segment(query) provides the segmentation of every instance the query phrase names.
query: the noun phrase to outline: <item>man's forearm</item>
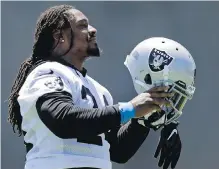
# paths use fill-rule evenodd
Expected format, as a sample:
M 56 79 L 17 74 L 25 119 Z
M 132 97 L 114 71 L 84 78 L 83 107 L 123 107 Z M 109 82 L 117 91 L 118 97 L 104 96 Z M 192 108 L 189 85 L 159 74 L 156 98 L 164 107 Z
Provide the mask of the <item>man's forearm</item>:
M 118 163 L 124 163 L 128 161 L 137 151 L 140 147 L 148 135 L 150 130 L 150 129 L 139 124 L 138 123 L 136 119 L 133 119 L 121 127 L 116 128 L 112 130 L 106 134 L 106 140 L 110 143 L 111 147 L 110 148 L 111 160 Z
M 66 92 L 56 92 L 52 93 L 46 94 L 39 98 L 36 104 L 37 111 L 39 116 L 45 125 L 57 136 L 63 138 L 74 138 L 82 136 L 95 136 L 99 134 L 103 133 L 107 131 L 113 127 L 120 124 L 120 115 L 118 106 L 111 106 L 101 109 L 89 109 L 81 108 L 73 104 L 71 95 Z
M 129 113 L 133 114 L 134 113 L 125 108 L 129 108 L 128 103 L 121 107 L 124 108 L 120 112 L 120 105 L 115 105 L 109 106 L 102 108 L 82 108 L 78 106 L 73 104 L 72 97 L 70 93 L 64 92 L 54 92 L 52 93 L 45 94 L 38 99 L 36 103 L 36 108 L 39 116 L 43 123 L 57 136 L 61 138 L 73 138 L 95 136 L 104 133 L 117 126 L 122 122 L 130 119 Z

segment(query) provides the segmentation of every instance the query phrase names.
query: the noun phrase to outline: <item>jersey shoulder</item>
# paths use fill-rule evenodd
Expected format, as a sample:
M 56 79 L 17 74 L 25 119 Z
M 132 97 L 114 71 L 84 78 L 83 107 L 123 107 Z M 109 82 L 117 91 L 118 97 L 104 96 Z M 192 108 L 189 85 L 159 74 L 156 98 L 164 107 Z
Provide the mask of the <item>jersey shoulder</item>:
M 76 79 L 74 80 L 78 79 L 76 77 L 77 75 L 75 71 L 73 71 L 73 69 L 60 63 L 53 61 L 48 62 L 50 61 L 43 63 L 35 68 L 30 74 L 30 78 L 31 77 L 35 78 L 33 77 L 41 76 L 45 74 L 55 74 L 63 77 L 64 78 Z
M 74 95 L 76 92 L 77 75 L 75 71 L 71 68 L 67 66 L 61 64 L 57 62 L 46 62 L 39 65 L 33 70 L 30 73 L 26 79 L 19 93 L 19 95 L 32 96 L 40 95 L 52 92 L 61 91 L 66 91 L 72 95 Z

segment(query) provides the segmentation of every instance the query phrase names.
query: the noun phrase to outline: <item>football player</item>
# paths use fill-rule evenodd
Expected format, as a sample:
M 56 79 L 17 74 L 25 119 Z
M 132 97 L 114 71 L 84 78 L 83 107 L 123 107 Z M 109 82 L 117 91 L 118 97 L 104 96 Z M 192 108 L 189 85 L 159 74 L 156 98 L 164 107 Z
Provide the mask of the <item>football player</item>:
M 96 40 L 96 29 L 89 24 L 88 19 L 82 12 L 68 5 L 60 5 L 49 8 L 41 14 L 37 22 L 32 55 L 21 66 L 12 88 L 9 100 L 9 120 L 13 127 L 14 131 L 17 130 L 19 134 L 24 136 L 24 141 L 27 152 L 26 156 L 25 169 L 56 169 L 79 168 L 111 169 L 111 161 L 119 163 L 125 163 L 131 158 L 143 143 L 149 132 L 150 128 L 138 122 L 138 118 L 152 112 L 161 111 L 161 105 L 171 106 L 169 102 L 166 98 L 172 97 L 173 93 L 166 91 L 170 87 L 162 85 L 155 86 L 141 93 L 130 101 L 113 104 L 113 100 L 108 90 L 88 75 L 86 70 L 83 66 L 84 61 L 89 57 L 94 56 L 100 56 L 99 50 Z M 155 76 L 151 75 L 153 85 Z
M 180 156 L 181 148 L 182 147 L 177 127 L 179 123 L 177 120 L 181 115 L 184 107 L 187 101 L 192 99 L 195 89 L 194 82 L 196 74 L 196 66 L 193 58 L 187 49 L 177 42 L 163 37 L 153 37 L 140 42 L 127 57 L 125 61 L 125 64 L 131 75 L 136 92 L 139 94 L 150 89 L 155 86 L 160 86 L 162 85 L 169 86 L 168 92 L 173 92 L 174 94 L 170 97 L 165 98 L 171 103 L 170 107 L 163 105 L 161 111 L 153 113 L 149 113 L 142 118 L 139 118 L 139 123 L 155 130 L 155 131 L 162 127 L 161 132 L 160 140 L 154 155 L 155 158 L 159 158 L 158 166 L 167 169 L 169 166 L 174 169 Z

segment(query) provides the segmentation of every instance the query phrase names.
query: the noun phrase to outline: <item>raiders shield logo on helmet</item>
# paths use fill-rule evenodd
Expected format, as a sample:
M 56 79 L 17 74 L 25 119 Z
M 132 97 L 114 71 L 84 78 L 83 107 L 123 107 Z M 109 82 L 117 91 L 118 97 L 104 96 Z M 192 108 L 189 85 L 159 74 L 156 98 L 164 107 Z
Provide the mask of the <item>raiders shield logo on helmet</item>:
M 173 58 L 164 51 L 160 51 L 160 50 L 154 48 L 151 52 L 149 58 L 149 66 L 152 71 L 157 72 L 162 71 L 164 68 L 164 66 L 167 66 L 172 62 Z

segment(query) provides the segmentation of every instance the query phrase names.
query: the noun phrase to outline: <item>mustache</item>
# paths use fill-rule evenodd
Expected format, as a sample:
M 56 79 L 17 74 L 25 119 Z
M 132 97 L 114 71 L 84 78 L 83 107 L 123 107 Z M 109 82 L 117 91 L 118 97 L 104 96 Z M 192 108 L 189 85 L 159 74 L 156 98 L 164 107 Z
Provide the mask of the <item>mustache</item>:
M 87 40 L 89 42 L 93 40 L 94 39 L 96 39 L 96 35 L 91 33 L 91 34 L 88 35 Z

